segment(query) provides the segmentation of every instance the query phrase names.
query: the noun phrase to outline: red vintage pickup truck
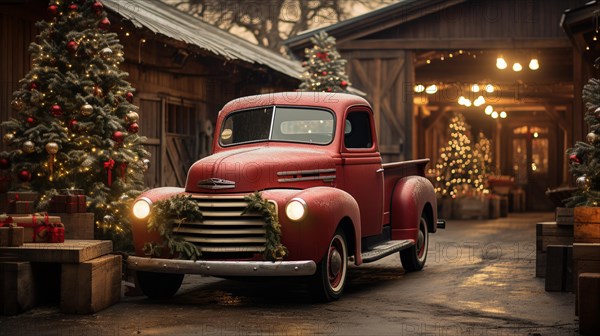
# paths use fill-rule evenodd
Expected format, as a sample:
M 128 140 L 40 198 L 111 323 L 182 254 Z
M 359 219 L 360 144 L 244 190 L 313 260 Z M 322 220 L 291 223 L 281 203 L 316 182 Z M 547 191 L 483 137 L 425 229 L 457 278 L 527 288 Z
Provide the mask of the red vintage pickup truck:
M 181 285 L 183 275 L 192 273 L 224 277 L 299 277 L 305 280 L 315 298 L 325 301 L 336 300 L 343 294 L 349 262 L 359 265 L 398 253 L 405 271 L 420 271 L 426 262 L 429 234 L 446 225 L 437 215 L 436 197 L 433 186 L 423 175 L 428 159 L 383 164 L 378 148 L 372 109 L 366 99 L 353 95 L 336 93 L 290 92 L 245 97 L 231 101 L 220 111 L 216 125 L 212 155 L 197 161 L 189 170 L 185 188 L 155 188 L 144 193 L 134 202 L 132 227 L 136 255 L 128 258 L 128 267 L 137 271 L 138 281 L 143 292 L 150 297 L 167 297 L 173 295 Z M 197 260 L 148 256 L 144 248 L 145 243 L 162 239 L 157 232 L 149 232 L 147 226 L 155 202 L 184 194 L 199 204 L 203 220 L 178 225 L 173 234 L 196 246 L 202 256 Z M 263 217 L 243 212 L 246 208 L 245 196 L 256 192 L 273 205 L 280 227 L 280 241 L 288 252 L 278 261 L 265 260 L 265 222 Z

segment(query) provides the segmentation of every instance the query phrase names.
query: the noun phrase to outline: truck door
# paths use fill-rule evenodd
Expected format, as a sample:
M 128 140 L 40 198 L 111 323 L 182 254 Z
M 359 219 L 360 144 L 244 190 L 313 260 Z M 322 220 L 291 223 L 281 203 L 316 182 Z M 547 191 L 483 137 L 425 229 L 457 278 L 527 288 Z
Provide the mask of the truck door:
M 355 109 L 348 112 L 345 119 L 344 138 L 341 148 L 341 155 L 343 160 L 344 182 L 343 189 L 354 197 L 359 205 L 360 209 L 362 232 L 363 237 L 380 234 L 382 230 L 383 204 L 384 195 L 383 186 L 383 173 L 381 156 L 378 151 L 371 111 L 364 109 Z

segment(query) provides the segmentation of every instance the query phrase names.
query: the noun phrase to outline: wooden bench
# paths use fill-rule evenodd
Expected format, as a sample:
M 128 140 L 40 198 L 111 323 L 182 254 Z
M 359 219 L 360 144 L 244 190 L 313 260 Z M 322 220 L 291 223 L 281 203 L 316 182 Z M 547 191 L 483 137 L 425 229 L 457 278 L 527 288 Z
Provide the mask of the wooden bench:
M 31 308 L 36 302 L 36 296 L 42 290 L 49 274 L 36 274 L 35 269 L 37 265 L 58 265 L 57 270 L 60 281 L 58 288 L 48 288 L 47 290 L 60 291 L 60 308 L 64 313 L 79 314 L 87 314 L 99 311 L 119 301 L 121 296 L 121 283 L 122 261 L 121 255 L 110 254 L 112 250 L 112 241 L 82 240 L 65 240 L 64 243 L 57 244 L 41 243 L 27 243 L 20 247 L 0 247 L 0 296 L 2 300 L 0 307 L 0 314 L 9 315 L 17 314 Z

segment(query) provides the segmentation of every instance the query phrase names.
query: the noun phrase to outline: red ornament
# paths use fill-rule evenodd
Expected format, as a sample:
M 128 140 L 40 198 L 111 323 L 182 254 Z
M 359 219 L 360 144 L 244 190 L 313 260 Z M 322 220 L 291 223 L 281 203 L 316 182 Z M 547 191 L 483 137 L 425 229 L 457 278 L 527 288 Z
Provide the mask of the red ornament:
M 342 81 L 341 80 L 340 85 L 342 88 L 346 88 L 348 86 L 348 82 L 344 81 Z
M 119 131 L 115 131 L 112 136 L 112 139 L 116 142 L 120 144 L 121 143 L 124 141 L 125 135 L 123 132 Z
M 27 121 L 27 123 L 31 125 L 35 123 L 36 120 L 32 117 L 28 117 L 26 121 Z
M 103 92 L 101 87 L 97 85 L 95 86 L 94 86 L 93 90 L 93 94 L 96 96 L 101 97 L 103 96 Z
M 581 158 L 576 154 L 572 154 L 569 156 L 570 162 L 579 164 L 583 163 L 581 161 Z
M 109 159 L 108 161 L 104 162 L 103 166 L 107 171 L 108 178 L 107 185 L 110 187 L 112 184 L 112 169 L 114 168 L 115 162 L 113 159 Z
M 67 46 L 67 50 L 72 53 L 75 53 L 77 51 L 78 47 L 78 43 L 72 40 L 68 42 Z
M 321 75 L 322 74 L 324 76 L 328 75 L 327 74 L 327 71 L 322 71 Z
M 32 176 L 30 172 L 28 170 L 24 169 L 18 173 L 18 177 L 20 181 L 24 182 L 28 182 L 31 180 Z
M 50 5 L 47 10 L 48 10 L 48 14 L 51 16 L 55 16 L 57 15 L 59 11 L 58 6 L 54 5 Z
M 60 105 L 56 104 L 51 107 L 50 112 L 51 112 L 53 116 L 57 117 L 62 115 L 62 109 Z
M 77 127 L 78 121 L 74 119 L 73 119 L 69 121 L 69 128 L 73 131 Z
M 139 129 L 139 125 L 137 123 L 133 123 L 129 125 L 128 130 L 129 133 L 138 133 Z
M 74 12 L 78 10 L 78 8 L 77 4 L 73 4 L 75 3 L 72 4 L 68 6 L 70 7 L 68 7 L 71 12 Z
M 328 92 L 332 92 L 332 88 L 329 87 L 325 90 Z
M 308 65 L 309 64 L 305 61 L 303 61 L 302 64 L 303 67 L 307 67 Z
M 130 103 L 134 102 L 133 101 L 134 96 L 132 92 L 127 92 L 126 96 L 126 100 Z
M 29 89 L 32 90 L 37 90 L 38 85 L 37 84 L 36 82 L 31 82 L 29 85 Z
M 10 168 L 10 161 L 6 158 L 0 158 L 0 169 L 4 169 L 3 170 Z
M 324 52 L 318 52 L 316 55 L 319 59 L 324 60 L 326 60 L 328 57 L 328 53 Z
M 96 13 L 97 15 L 101 14 L 101 13 L 103 9 L 103 4 L 98 1 L 97 1 L 93 3 L 92 8 Z
M 108 30 L 108 27 L 109 29 L 111 23 L 110 22 L 107 18 L 103 18 L 99 23 L 99 28 L 103 30 Z

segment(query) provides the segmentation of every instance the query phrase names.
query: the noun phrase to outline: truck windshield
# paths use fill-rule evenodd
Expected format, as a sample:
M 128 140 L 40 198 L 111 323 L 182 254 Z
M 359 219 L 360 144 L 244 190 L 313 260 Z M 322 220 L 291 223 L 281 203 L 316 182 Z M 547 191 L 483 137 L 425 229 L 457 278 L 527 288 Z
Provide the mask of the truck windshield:
M 220 144 L 225 146 L 251 142 L 266 141 L 279 141 L 309 143 L 323 145 L 331 143 L 334 132 L 334 114 L 326 110 L 306 108 L 280 107 L 268 107 L 231 113 L 223 122 L 220 132 Z

